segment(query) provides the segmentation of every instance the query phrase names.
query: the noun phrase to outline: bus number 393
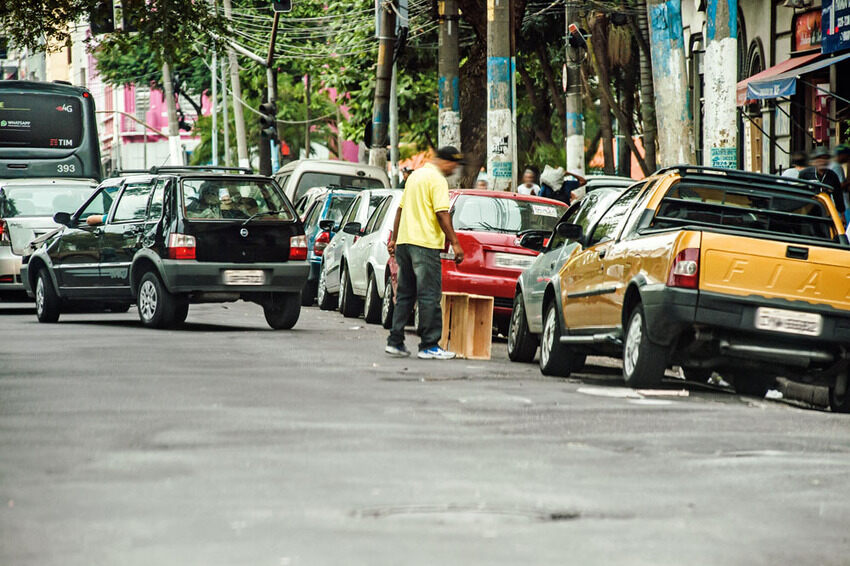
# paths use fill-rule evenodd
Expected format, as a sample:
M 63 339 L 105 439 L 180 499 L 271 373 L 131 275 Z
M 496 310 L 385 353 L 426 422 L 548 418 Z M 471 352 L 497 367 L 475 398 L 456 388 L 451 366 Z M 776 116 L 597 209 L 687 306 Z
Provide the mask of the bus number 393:
M 75 173 L 76 169 L 75 164 L 57 164 L 57 173 Z

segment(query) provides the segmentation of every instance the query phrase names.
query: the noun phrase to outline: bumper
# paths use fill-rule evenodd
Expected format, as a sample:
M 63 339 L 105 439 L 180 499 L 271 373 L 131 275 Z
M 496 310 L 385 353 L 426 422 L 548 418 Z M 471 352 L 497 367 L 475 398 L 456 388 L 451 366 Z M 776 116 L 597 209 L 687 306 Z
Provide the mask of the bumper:
M 456 271 L 443 271 L 442 286 L 444 292 L 451 292 L 464 293 L 494 297 L 494 317 L 510 317 L 512 309 L 518 276 L 501 276 L 472 274 Z
M 241 264 L 176 260 L 162 260 L 162 271 L 166 287 L 173 293 L 203 292 L 300 292 L 306 280 L 310 267 L 306 261 L 296 261 L 285 263 L 263 263 Z M 265 285 L 224 285 L 223 274 L 224 270 L 262 270 L 265 274 Z
M 24 288 L 20 273 L 21 269 L 22 261 L 21 257 L 13 253 L 10 246 L 2 246 L 0 249 L 0 292 L 5 291 L 23 291 Z

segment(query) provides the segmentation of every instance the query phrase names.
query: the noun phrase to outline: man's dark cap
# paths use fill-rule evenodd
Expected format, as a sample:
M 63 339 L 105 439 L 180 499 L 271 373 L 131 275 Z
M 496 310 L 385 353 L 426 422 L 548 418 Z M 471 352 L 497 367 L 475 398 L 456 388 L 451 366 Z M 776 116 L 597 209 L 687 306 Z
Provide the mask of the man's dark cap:
M 437 158 L 458 163 L 464 163 L 464 156 L 458 149 L 453 146 L 443 146 L 438 149 L 436 153 Z
M 810 158 L 830 157 L 831 153 L 827 147 L 823 146 L 819 146 L 814 149 L 810 154 Z

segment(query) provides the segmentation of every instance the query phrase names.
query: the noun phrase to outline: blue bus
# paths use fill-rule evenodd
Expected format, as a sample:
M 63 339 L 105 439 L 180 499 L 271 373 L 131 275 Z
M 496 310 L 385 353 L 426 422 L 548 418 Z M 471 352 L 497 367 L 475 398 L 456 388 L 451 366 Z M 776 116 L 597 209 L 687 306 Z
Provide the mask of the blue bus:
M 93 97 L 88 90 L 63 83 L 24 81 L 0 81 L 0 179 L 41 177 L 46 178 L 67 177 L 100 181 L 102 177 L 102 168 Z

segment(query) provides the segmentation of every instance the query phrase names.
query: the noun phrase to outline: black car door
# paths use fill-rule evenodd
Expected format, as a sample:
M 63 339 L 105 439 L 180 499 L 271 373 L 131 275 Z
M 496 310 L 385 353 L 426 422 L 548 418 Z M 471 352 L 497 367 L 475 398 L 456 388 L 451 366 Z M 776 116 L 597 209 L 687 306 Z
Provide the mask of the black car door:
M 107 224 L 104 228 L 100 251 L 100 270 L 101 284 L 104 288 L 105 295 L 129 295 L 130 291 L 129 275 L 131 263 L 136 252 L 141 246 L 145 230 L 146 215 L 150 196 L 154 185 L 151 179 L 127 182 L 122 192 Z

